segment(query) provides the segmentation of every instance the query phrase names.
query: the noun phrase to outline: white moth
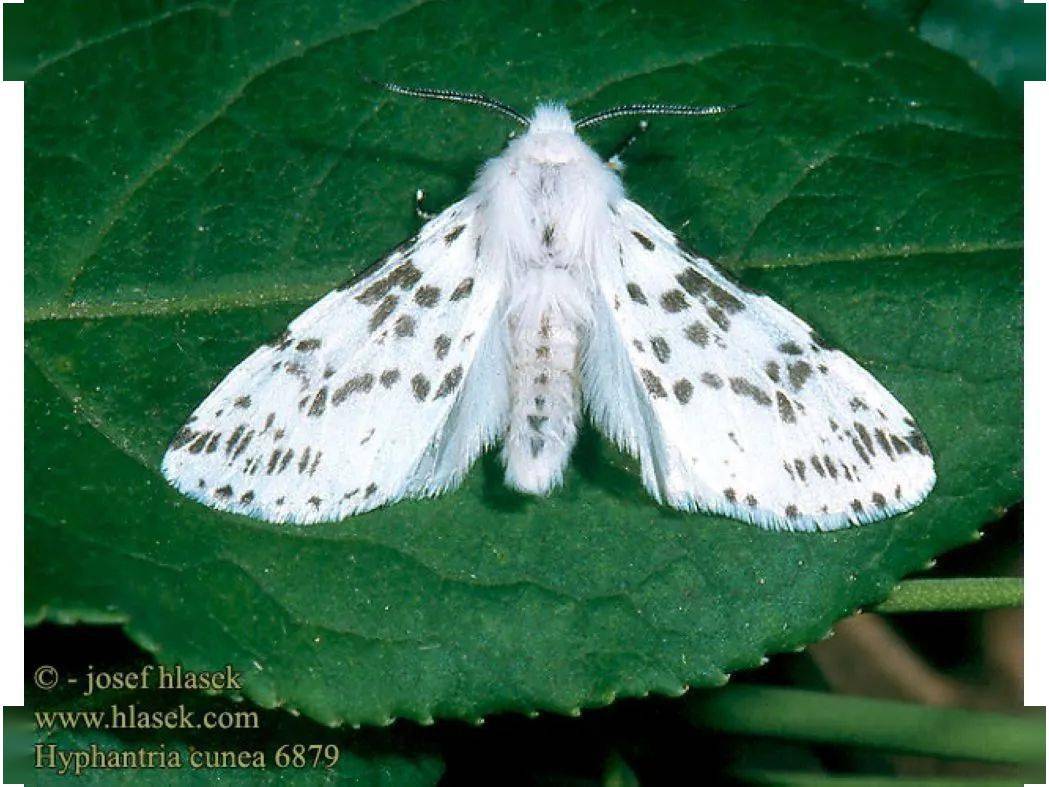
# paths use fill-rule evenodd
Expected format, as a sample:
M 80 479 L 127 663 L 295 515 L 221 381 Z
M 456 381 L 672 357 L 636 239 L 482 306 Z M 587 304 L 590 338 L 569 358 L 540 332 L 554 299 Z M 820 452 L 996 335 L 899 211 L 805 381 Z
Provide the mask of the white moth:
M 611 117 L 633 114 L 712 114 L 728 108 L 630 104 L 575 122 L 562 105 L 540 105 L 530 119 L 487 96 L 383 85 L 399 93 L 482 105 L 518 119 L 528 130 L 485 164 L 468 195 L 436 216 L 361 278 L 336 289 L 296 318 L 278 339 L 257 349 L 213 390 L 174 439 L 163 460 L 163 473 L 180 491 L 210 506 L 276 522 L 313 523 L 360 513 L 403 498 L 433 496 L 455 487 L 481 452 L 501 442 L 507 485 L 540 496 L 560 485 L 584 410 L 604 435 L 639 460 L 644 486 L 655 499 L 676 509 L 716 512 L 774 529 L 824 530 L 881 519 L 920 504 L 935 483 L 932 457 L 915 421 L 884 387 L 849 357 L 823 343 L 806 323 L 767 297 L 738 286 L 709 261 L 690 250 L 643 208 L 625 197 L 615 161 L 603 161 L 576 132 Z

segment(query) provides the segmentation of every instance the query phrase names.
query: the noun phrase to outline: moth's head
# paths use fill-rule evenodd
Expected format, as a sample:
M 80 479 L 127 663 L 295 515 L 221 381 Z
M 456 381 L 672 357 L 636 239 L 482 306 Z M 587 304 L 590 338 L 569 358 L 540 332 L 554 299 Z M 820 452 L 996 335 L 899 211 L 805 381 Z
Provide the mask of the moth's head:
M 533 134 L 562 133 L 575 135 L 575 125 L 567 108 L 562 104 L 543 103 L 537 106 L 528 122 L 528 131 Z
M 557 165 L 571 163 L 588 157 L 588 148 L 576 134 L 574 123 L 568 110 L 563 104 L 539 104 L 529 120 L 526 133 L 512 143 L 512 147 L 516 153 L 538 164 L 552 164 Z

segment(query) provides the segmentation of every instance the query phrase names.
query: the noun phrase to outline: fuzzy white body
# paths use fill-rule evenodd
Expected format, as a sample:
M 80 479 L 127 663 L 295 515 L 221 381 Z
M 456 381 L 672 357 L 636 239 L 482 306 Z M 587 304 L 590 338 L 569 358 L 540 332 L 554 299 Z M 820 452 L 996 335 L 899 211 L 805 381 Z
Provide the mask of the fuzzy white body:
M 444 211 L 364 277 L 335 290 L 295 319 L 281 337 L 250 355 L 206 397 L 166 452 L 162 471 L 178 489 L 208 505 L 273 521 L 304 523 L 337 519 L 404 498 L 436 495 L 456 486 L 482 451 L 500 443 L 509 486 L 542 495 L 561 483 L 584 412 L 611 441 L 640 460 L 642 481 L 654 499 L 679 509 L 714 511 L 767 527 L 800 530 L 828 529 L 881 519 L 919 504 L 936 481 L 931 454 L 913 419 L 888 391 L 846 355 L 825 345 L 807 324 L 765 296 L 741 288 L 624 195 L 618 176 L 579 138 L 564 106 L 539 107 L 524 134 L 485 165 L 469 195 Z

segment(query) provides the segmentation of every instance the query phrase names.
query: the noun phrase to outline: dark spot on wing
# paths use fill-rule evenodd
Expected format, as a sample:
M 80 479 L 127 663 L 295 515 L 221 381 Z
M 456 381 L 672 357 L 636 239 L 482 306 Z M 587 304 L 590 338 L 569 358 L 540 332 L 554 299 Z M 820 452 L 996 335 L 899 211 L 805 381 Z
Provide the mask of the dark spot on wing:
M 291 334 L 289 330 L 285 330 L 274 339 L 268 345 L 279 350 L 283 350 L 290 346 L 292 342 Z
M 821 478 L 826 477 L 826 473 L 820 460 L 818 456 L 814 455 L 810 457 L 810 463 L 813 468 Z
M 431 385 L 428 379 L 423 374 L 419 373 L 412 377 L 411 381 L 411 385 L 415 398 L 419 401 L 423 401 L 430 391 Z
M 794 459 L 794 465 L 795 471 L 799 479 L 803 482 L 806 480 L 806 467 L 805 462 L 799 459 Z
M 779 382 L 780 378 L 780 370 L 778 364 L 774 361 L 771 360 L 766 363 L 765 368 L 766 375 L 774 382 Z
M 785 515 L 789 518 L 793 519 L 798 517 L 800 515 L 798 508 L 792 504 L 785 507 Z
M 401 375 L 397 368 L 384 370 L 380 377 L 380 382 L 383 387 L 387 389 L 391 388 L 399 379 Z
M 895 458 L 893 454 L 892 447 L 887 435 L 881 428 L 875 428 L 875 437 L 879 445 L 883 451 L 889 458 L 894 460 Z
M 443 379 L 434 395 L 435 400 L 446 396 L 457 388 L 461 381 L 463 376 L 463 366 L 457 365 L 445 375 Z M 414 379 L 413 381 L 413 389 L 414 387 Z
M 823 455 L 823 465 L 827 473 L 832 479 L 836 479 L 838 475 L 838 472 L 833 460 L 829 455 Z
M 864 425 L 859 422 L 854 422 L 853 426 L 862 441 L 865 448 L 868 454 L 873 455 L 875 454 L 874 444 L 870 434 Z
M 366 498 L 372 496 L 377 490 L 377 486 L 373 483 L 371 483 L 366 486 L 364 495 Z
M 537 458 L 542 451 L 545 445 L 545 441 L 540 437 L 530 437 L 530 450 L 532 458 Z
M 445 243 L 450 245 L 452 243 L 461 235 L 465 228 L 465 224 L 460 224 L 448 232 L 444 237 Z
M 741 377 L 734 377 L 729 380 L 731 390 L 736 394 L 750 398 L 760 405 L 765 406 L 771 406 L 772 399 L 762 390 L 751 382 Z
M 266 471 L 267 475 L 272 475 L 276 469 L 282 454 L 282 452 L 279 448 L 272 451 L 268 462 Z
M 231 486 L 227 484 L 214 490 L 214 496 L 219 499 L 224 500 L 230 499 L 233 495 L 233 491 Z
M 639 285 L 633 282 L 629 282 L 627 285 L 627 292 L 632 301 L 641 305 L 649 305 L 646 297 Z
M 398 297 L 394 295 L 387 295 L 379 304 L 374 311 L 369 322 L 369 330 L 374 331 L 387 319 L 397 306 L 398 301 Z
M 660 299 L 661 306 L 666 311 L 670 313 L 677 313 L 689 307 L 683 291 L 674 289 L 664 292 Z
M 245 409 L 250 407 L 252 400 L 250 396 L 245 395 L 237 398 L 234 402 L 234 407 L 236 408 Z
M 646 236 L 640 232 L 632 229 L 631 233 L 644 248 L 648 251 L 654 250 L 655 246 L 653 242 Z
M 796 417 L 793 406 L 788 398 L 780 391 L 776 391 L 776 397 L 777 407 L 780 418 L 785 423 L 796 423 Z
M 242 437 L 246 427 L 242 424 L 237 426 L 227 440 L 224 451 L 225 455 L 229 456 L 233 449 L 241 438 Z
M 863 507 L 861 502 L 857 499 L 854 499 L 851 503 L 851 507 L 854 512 L 859 513 L 863 512 Z
M 396 320 L 394 326 L 394 331 L 396 336 L 402 338 L 410 337 L 414 336 L 416 324 L 414 318 L 408 315 L 401 315 Z
M 395 286 L 400 286 L 402 290 L 409 290 L 417 284 L 423 274 L 410 260 L 406 260 L 385 276 L 376 280 L 355 297 L 357 301 L 366 305 L 374 305 L 388 295 Z M 346 286 L 353 284 L 352 280 Z
M 730 322 L 727 316 L 723 310 L 716 306 L 708 306 L 706 310 L 712 321 L 720 328 L 724 331 L 728 330 L 730 326 Z
M 308 416 L 317 417 L 323 414 L 326 408 L 328 396 L 328 388 L 325 386 L 318 390 L 311 404 L 307 413 Z
M 649 370 L 641 368 L 640 372 L 644 385 L 651 396 L 655 398 L 666 398 L 667 394 L 659 377 Z
M 669 360 L 671 352 L 669 345 L 665 339 L 659 335 L 650 339 L 651 346 L 659 362 L 665 363 Z
M 287 467 L 290 463 L 294 455 L 294 449 L 289 449 L 285 451 L 285 452 L 281 459 L 281 460 L 278 472 L 283 472 Z
M 367 393 L 372 389 L 375 379 L 371 373 L 365 373 L 351 378 L 334 392 L 331 399 L 331 403 L 336 406 L 342 404 L 351 394 L 359 392 Z
M 235 460 L 245 451 L 255 435 L 255 430 L 250 430 L 240 441 L 234 451 L 231 460 Z
M 850 439 L 856 452 L 864 463 L 870 466 L 871 462 L 869 456 L 865 450 L 863 445 L 854 437 Z
M 450 297 L 451 302 L 457 301 L 469 297 L 472 292 L 474 281 L 473 277 L 467 277 L 460 282 L 453 291 Z
M 435 306 L 438 301 L 440 294 L 440 289 L 434 286 L 424 285 L 417 290 L 415 294 L 415 301 L 421 306 L 428 308 Z
M 779 351 L 785 354 L 792 355 L 801 355 L 803 351 L 801 347 L 796 343 L 792 341 L 782 342 L 778 347 Z
M 198 454 L 203 451 L 212 432 L 210 431 L 202 433 L 201 432 L 189 447 L 188 451 L 194 454 Z
M 723 492 L 726 499 L 731 503 L 735 504 L 737 500 L 735 490 L 732 488 L 726 488 Z
M 296 344 L 295 349 L 302 352 L 311 352 L 320 348 L 322 341 L 317 338 L 310 338 L 301 340 Z
M 707 345 L 709 341 L 709 333 L 706 327 L 697 321 L 690 324 L 684 330 L 684 334 L 687 339 L 693 343 L 703 347 Z
M 929 447 L 924 437 L 917 429 L 913 429 L 906 437 L 908 443 L 920 454 L 924 456 L 929 454 Z
M 241 495 L 240 499 L 240 503 L 244 505 L 250 504 L 254 499 L 254 491 L 250 490 Z
M 701 374 L 700 381 L 712 389 L 718 389 L 722 387 L 724 383 L 718 375 L 710 372 L 705 372 Z
M 555 230 L 554 225 L 549 224 L 544 227 L 542 238 L 542 244 L 548 247 L 553 245 Z
M 743 302 L 694 268 L 688 267 L 675 278 L 687 293 L 695 297 L 704 297 L 714 302 L 719 307 L 730 313 L 734 313 L 744 310 Z
M 445 334 L 441 334 L 434 340 L 434 349 L 435 355 L 438 360 L 443 360 L 448 353 L 451 345 L 451 340 L 449 336 Z
M 804 361 L 799 361 L 788 364 L 788 376 L 791 384 L 796 390 L 800 390 L 812 373 L 812 367 Z
M 693 395 L 694 388 L 692 383 L 686 379 L 681 379 L 674 383 L 673 390 L 674 394 L 681 404 L 687 404 Z
M 887 505 L 887 501 L 885 497 L 879 492 L 874 492 L 872 495 L 872 501 L 876 507 L 880 509 L 884 509 Z
M 177 450 L 190 443 L 194 439 L 195 432 L 187 427 L 181 428 L 172 441 L 170 446 L 170 450 Z

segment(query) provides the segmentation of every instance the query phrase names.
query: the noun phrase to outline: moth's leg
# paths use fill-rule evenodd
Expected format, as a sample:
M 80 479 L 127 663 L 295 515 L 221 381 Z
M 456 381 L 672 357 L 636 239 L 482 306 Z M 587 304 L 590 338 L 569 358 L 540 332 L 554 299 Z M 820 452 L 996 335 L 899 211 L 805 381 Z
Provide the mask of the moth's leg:
M 415 211 L 417 216 L 423 221 L 427 221 L 435 217 L 437 214 L 425 210 L 424 203 L 426 195 L 424 189 L 417 189 L 415 196 Z
M 613 151 L 606 159 L 606 165 L 617 172 L 623 171 L 624 167 L 621 157 L 640 137 L 649 127 L 648 120 L 641 120 L 635 129 L 616 146 Z

